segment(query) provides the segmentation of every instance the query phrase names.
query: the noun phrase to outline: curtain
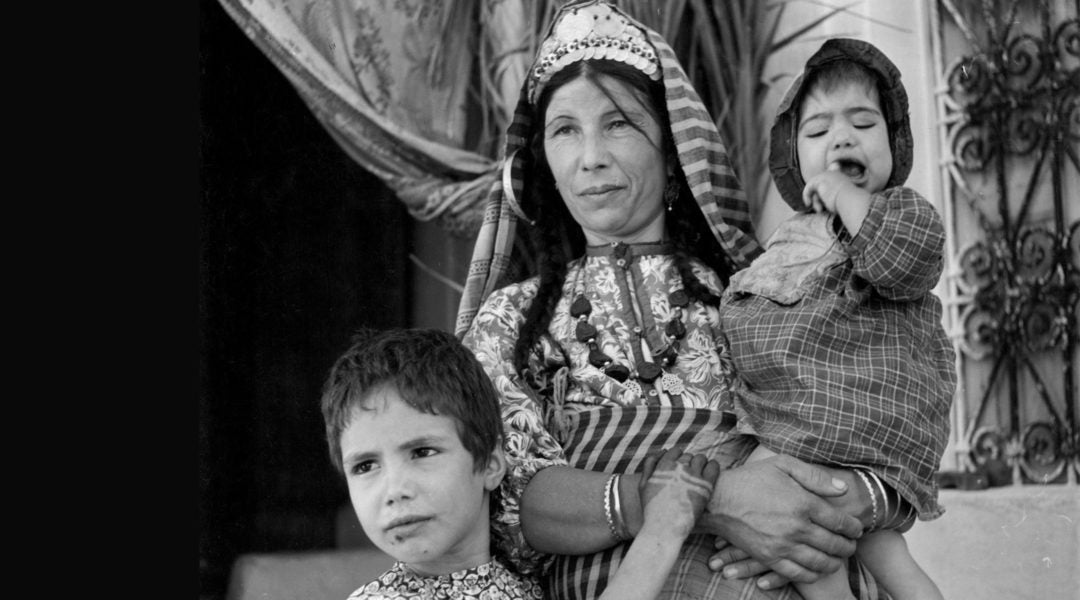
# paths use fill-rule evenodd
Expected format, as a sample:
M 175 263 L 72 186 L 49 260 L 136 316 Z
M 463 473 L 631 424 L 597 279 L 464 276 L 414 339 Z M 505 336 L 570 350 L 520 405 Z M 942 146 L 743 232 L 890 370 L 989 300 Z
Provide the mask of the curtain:
M 294 86 L 313 113 L 351 158 L 381 179 L 420 221 L 437 220 L 442 228 L 470 236 L 479 228 L 485 195 L 498 176 L 500 141 L 535 47 L 537 11 L 526 15 L 525 0 L 219 0 L 223 8 Z M 539 14 L 542 28 L 548 19 Z

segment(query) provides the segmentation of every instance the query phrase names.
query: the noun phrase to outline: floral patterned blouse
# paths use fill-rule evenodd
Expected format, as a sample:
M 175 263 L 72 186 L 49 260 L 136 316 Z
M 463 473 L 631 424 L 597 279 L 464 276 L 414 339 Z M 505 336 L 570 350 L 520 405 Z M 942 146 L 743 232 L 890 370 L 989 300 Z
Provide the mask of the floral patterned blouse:
M 371 582 L 356 590 L 347 600 L 540 600 L 543 596 L 540 585 L 531 578 L 518 576 L 497 560 L 489 562 L 476 567 L 441 576 L 423 576 L 413 573 L 405 563 L 396 562 L 393 567 Z
M 542 567 L 545 557 L 529 547 L 520 531 L 518 500 L 534 473 L 546 467 L 566 464 L 568 414 L 601 406 L 669 406 L 732 410 L 730 386 L 734 372 L 724 338 L 720 333 L 718 309 L 694 302 L 681 309 L 671 305 L 670 294 L 683 288 L 670 244 L 617 245 L 589 247 L 585 256 L 570 263 L 563 290 L 539 353 L 533 353 L 529 371 L 534 385 L 527 385 L 513 367 L 513 351 L 527 308 L 538 290 L 537 277 L 494 291 L 481 308 L 464 339 L 492 379 L 501 400 L 510 468 L 501 488 L 501 506 L 492 525 L 495 542 L 519 571 L 532 574 Z M 657 355 L 675 340 L 665 329 L 672 320 L 680 320 L 685 327 L 674 364 L 665 370 L 679 379 L 678 394 L 645 383 L 639 390 L 628 380 L 622 384 L 589 362 L 590 347 L 575 338 L 576 319 L 570 315 L 571 303 L 582 293 L 593 307 L 587 321 L 597 329 L 597 347 L 615 362 L 632 370 L 644 359 L 659 362 Z M 713 270 L 694 260 L 691 268 L 701 282 L 718 296 L 723 288 Z

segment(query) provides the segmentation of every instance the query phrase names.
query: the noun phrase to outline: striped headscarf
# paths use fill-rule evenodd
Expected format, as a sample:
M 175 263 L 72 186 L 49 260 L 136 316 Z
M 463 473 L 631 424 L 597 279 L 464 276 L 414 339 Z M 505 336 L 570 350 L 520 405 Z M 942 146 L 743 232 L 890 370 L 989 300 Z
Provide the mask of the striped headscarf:
M 631 18 L 618 8 L 600 0 L 569 3 L 561 9 L 546 33 L 545 39 L 550 39 L 561 20 L 575 10 L 597 4 L 605 5 L 644 33 L 659 59 L 672 134 L 680 167 L 692 194 L 711 230 L 725 252 L 732 271 L 745 267 L 762 251 L 754 235 L 747 200 L 717 128 L 670 46 L 659 34 Z M 461 338 L 467 331 L 483 301 L 494 291 L 510 264 L 519 219 L 530 220 L 522 211 L 519 200 L 523 191 L 523 173 L 532 167 L 518 150 L 528 145 L 533 131 L 532 108 L 529 97 L 530 77 L 525 77 L 513 119 L 507 131 L 502 177 L 489 189 L 483 221 L 474 248 L 468 275 L 458 311 L 455 333 Z

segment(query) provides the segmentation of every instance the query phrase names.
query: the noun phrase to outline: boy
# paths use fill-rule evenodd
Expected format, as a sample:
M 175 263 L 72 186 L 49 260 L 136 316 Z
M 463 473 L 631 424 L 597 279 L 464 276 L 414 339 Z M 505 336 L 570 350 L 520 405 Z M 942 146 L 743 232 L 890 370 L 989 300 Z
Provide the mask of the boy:
M 871 533 L 860 538 L 857 555 L 895 600 L 941 598 L 939 590 L 913 560 L 900 533 L 910 527 L 916 510 L 923 520 L 941 516 L 934 477 L 948 436 L 948 414 L 956 384 L 953 349 L 941 325 L 941 303 L 931 292 L 943 268 L 944 227 L 935 208 L 917 193 L 902 186 L 912 165 L 912 142 L 905 94 L 897 68 L 871 44 L 854 39 L 831 39 L 814 54 L 783 100 L 772 129 L 770 167 L 781 195 L 798 213 L 780 225 L 763 254 L 731 279 L 720 311 L 736 368 L 736 407 L 742 431 L 756 435 L 760 444 L 749 460 L 784 452 L 810 462 L 855 469 L 872 500 Z M 811 584 L 796 584 L 801 594 L 810 600 L 852 597 L 842 571 Z
M 352 503 L 364 531 L 377 547 L 398 560 L 389 571 L 352 593 L 350 600 L 389 598 L 542 599 L 541 587 L 532 579 L 515 574 L 490 552 L 490 493 L 496 490 L 506 470 L 499 405 L 495 389 L 473 354 L 451 334 L 437 329 L 363 331 L 353 337 L 352 345 L 335 363 L 323 388 L 322 409 L 332 463 L 345 475 Z M 701 515 L 719 471 L 719 465 L 702 457 L 672 450 L 645 460 L 641 491 L 646 519 L 621 568 L 601 599 L 655 598 L 697 516 Z M 686 510 L 671 510 L 678 503 L 685 503 Z

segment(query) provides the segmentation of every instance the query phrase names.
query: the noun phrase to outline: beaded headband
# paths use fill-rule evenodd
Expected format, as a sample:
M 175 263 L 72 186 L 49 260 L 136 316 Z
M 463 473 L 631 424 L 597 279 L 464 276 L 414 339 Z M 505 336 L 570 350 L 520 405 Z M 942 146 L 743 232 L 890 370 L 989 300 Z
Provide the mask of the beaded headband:
M 661 78 L 659 59 L 643 31 L 606 3 L 597 2 L 589 5 L 575 7 L 564 13 L 540 48 L 537 61 L 528 78 L 528 97 L 530 103 L 534 103 L 544 85 L 557 72 L 568 65 L 580 60 L 595 59 L 606 59 L 619 61 L 637 68 L 655 81 Z

